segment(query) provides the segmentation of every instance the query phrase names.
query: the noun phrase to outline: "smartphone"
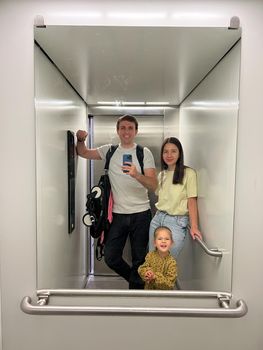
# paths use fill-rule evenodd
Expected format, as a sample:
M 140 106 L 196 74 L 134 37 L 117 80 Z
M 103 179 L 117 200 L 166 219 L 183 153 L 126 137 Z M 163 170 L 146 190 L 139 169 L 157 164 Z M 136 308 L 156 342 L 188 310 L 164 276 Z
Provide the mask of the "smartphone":
M 132 161 L 132 155 L 130 154 L 124 154 L 123 157 L 123 165 L 129 165 L 127 166 L 131 165 L 126 163 L 128 162 L 131 163 Z M 124 170 L 123 172 L 126 173 L 128 172 Z

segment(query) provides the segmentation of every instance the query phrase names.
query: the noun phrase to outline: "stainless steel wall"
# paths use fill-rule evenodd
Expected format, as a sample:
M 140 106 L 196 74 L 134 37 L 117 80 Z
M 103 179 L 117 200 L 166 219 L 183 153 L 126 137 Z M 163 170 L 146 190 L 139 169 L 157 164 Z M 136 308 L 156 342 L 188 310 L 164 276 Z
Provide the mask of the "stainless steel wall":
M 86 129 L 86 105 L 72 89 L 61 74 L 39 48 L 35 46 L 35 73 L 36 137 L 36 181 L 37 214 L 37 287 L 42 288 L 49 285 L 55 288 L 81 288 L 85 285 L 87 272 L 86 259 L 86 234 L 81 219 L 85 209 L 86 181 L 86 161 L 75 158 L 75 228 L 72 233 L 68 234 L 68 204 L 67 141 L 67 130 L 74 132 L 79 129 Z
M 220 290 L 231 291 L 232 275 L 233 240 L 233 229 L 235 205 L 234 201 L 235 191 L 236 153 L 239 100 L 240 41 L 216 66 L 183 103 L 180 109 L 180 138 L 184 147 L 186 164 L 196 169 L 198 180 L 198 198 L 200 229 L 203 235 L 203 239 L 209 247 L 217 248 L 223 252 L 222 258 L 213 258 L 205 253 L 198 244 L 189 239 L 179 258 L 181 283 L 182 289 L 211 290 Z

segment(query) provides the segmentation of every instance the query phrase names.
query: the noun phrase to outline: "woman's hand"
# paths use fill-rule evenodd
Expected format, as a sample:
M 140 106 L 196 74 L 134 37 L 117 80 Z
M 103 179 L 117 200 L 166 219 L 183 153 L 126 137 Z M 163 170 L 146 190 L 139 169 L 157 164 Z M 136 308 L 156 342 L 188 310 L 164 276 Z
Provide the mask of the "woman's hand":
M 190 231 L 191 238 L 192 237 L 195 241 L 196 236 L 197 237 L 202 240 L 202 235 L 198 228 L 192 228 L 191 226 Z

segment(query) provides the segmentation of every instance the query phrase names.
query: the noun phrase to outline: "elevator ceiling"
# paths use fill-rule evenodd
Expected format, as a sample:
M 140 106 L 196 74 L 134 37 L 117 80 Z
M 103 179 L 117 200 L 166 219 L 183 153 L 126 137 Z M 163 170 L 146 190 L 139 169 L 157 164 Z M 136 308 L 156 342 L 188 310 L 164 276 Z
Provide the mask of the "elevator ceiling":
M 94 105 L 101 101 L 123 103 L 140 102 L 144 103 L 167 102 L 171 105 L 179 105 L 184 99 L 239 39 L 241 34 L 239 30 L 230 30 L 226 28 L 163 27 L 85 26 L 48 26 L 44 28 L 35 28 L 35 39 L 38 44 L 60 70 L 89 106 Z

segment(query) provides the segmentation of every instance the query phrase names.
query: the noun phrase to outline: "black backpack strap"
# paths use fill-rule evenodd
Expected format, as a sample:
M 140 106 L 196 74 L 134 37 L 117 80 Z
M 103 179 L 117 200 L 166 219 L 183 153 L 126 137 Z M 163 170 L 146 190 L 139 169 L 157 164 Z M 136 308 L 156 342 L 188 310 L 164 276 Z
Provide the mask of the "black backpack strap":
M 141 145 L 137 145 L 136 150 L 136 155 L 141 168 L 141 172 L 144 176 L 144 149 Z
M 109 149 L 106 154 L 106 158 L 104 168 L 104 170 L 108 170 L 109 168 L 109 163 L 111 158 L 118 147 L 118 145 L 111 145 Z
M 136 155 L 141 168 L 141 172 L 144 176 L 144 149 L 141 145 L 137 145 L 136 148 Z M 106 155 L 106 159 L 104 167 L 104 170 L 108 170 L 109 168 L 109 163 L 111 158 L 118 147 L 118 145 L 111 145 L 111 146 L 107 152 Z

